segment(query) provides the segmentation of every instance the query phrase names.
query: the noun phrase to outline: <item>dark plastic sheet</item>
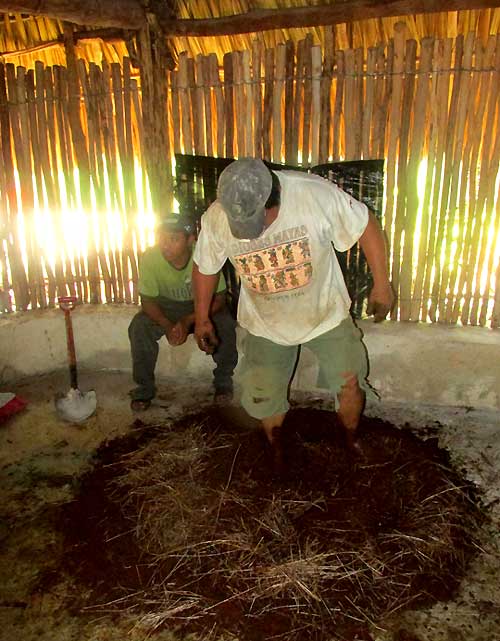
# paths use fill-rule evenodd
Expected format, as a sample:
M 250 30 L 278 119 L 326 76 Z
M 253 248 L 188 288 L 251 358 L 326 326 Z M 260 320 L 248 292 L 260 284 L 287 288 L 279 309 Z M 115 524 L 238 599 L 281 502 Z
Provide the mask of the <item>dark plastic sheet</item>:
M 216 198 L 216 191 L 219 175 L 227 165 L 233 162 L 234 158 L 219 158 L 176 154 L 176 179 L 175 196 L 179 203 L 180 211 L 193 216 L 198 222 L 204 212 Z M 333 182 L 357 199 L 366 204 L 379 220 L 382 220 L 383 176 L 384 160 L 361 160 L 355 161 L 328 163 L 309 168 L 298 167 L 265 162 L 272 169 L 290 169 L 317 174 Z M 365 311 L 367 298 L 372 284 L 371 276 L 363 253 L 359 246 L 356 245 L 346 252 L 336 252 L 352 301 L 351 313 L 359 319 Z M 239 290 L 239 283 L 233 268 L 229 262 L 223 267 L 228 284 L 232 306 L 235 311 Z

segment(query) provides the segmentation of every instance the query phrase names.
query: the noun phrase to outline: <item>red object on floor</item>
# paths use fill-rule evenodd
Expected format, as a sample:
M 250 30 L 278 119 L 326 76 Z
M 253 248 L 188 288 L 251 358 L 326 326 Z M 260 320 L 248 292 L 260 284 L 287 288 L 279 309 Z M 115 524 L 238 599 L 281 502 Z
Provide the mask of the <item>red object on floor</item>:
M 11 393 L 0 393 L 0 423 L 4 422 L 13 415 L 21 411 L 26 407 L 27 403 L 25 400 Z

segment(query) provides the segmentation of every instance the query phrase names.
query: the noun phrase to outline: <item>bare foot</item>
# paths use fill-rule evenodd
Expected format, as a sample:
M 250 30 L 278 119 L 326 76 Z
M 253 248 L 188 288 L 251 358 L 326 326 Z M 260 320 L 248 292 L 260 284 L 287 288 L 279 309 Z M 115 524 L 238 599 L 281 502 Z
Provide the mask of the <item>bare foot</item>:
M 366 457 L 366 452 L 357 435 L 357 431 L 353 430 L 345 429 L 345 435 L 346 443 L 348 451 L 354 456 L 358 458 L 365 459 Z
M 266 436 L 271 450 L 272 466 L 272 471 L 274 479 L 282 479 L 286 474 L 286 466 L 283 448 L 283 443 L 281 426 L 279 427 L 274 427 L 270 434 L 266 431 Z

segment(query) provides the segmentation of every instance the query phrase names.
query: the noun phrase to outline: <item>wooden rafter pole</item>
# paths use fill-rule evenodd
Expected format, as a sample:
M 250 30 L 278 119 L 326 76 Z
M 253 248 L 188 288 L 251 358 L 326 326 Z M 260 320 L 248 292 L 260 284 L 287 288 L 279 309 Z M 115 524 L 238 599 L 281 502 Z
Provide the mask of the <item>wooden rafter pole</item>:
M 125 30 L 117 28 L 103 28 L 78 31 L 73 32 L 73 40 L 75 44 L 80 41 L 100 39 L 106 42 L 122 42 L 130 38 L 130 34 L 136 32 L 129 30 Z M 55 39 L 44 42 L 33 46 L 12 50 L 0 51 L 0 58 L 16 57 L 22 54 L 30 54 L 50 48 L 64 46 L 64 36 L 62 35 Z
M 78 0 L 78 2 L 70 0 L 0 0 L 0 13 L 23 13 L 31 15 L 40 15 L 69 22 L 80 25 L 87 25 L 95 27 L 112 27 L 130 29 L 138 29 L 146 23 L 146 15 L 139 0 L 119 0 L 119 9 L 118 3 L 107 0 Z
M 464 10 L 477 10 L 500 7 L 500 0 L 338 0 L 335 4 L 304 7 L 252 11 L 231 16 L 207 19 L 173 19 L 168 5 L 163 6 L 158 3 L 155 7 L 156 18 L 163 31 L 171 37 L 180 36 L 215 36 L 257 32 L 266 30 L 292 28 L 303 28 L 352 22 L 358 20 Z M 120 0 L 114 3 L 100 0 L 26 0 L 0 0 L 0 13 L 26 13 L 32 15 L 42 15 L 72 22 L 76 24 L 97 27 L 110 27 L 136 30 L 146 27 L 146 14 L 139 0 Z
M 297 7 L 275 10 L 258 10 L 236 15 L 210 19 L 163 19 L 159 15 L 159 20 L 163 29 L 172 36 L 212 36 L 233 35 L 277 29 L 304 28 L 345 23 L 367 19 L 463 10 L 492 8 L 500 6 L 499 0 L 340 0 L 334 4 L 324 6 Z

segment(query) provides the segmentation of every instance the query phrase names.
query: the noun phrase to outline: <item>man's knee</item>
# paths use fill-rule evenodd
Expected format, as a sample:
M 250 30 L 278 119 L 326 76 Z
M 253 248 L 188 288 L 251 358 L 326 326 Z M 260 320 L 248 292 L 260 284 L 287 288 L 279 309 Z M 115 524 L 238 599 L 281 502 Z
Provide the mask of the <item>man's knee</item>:
M 349 372 L 342 372 L 341 375 L 343 379 L 343 383 L 341 386 L 339 393 L 339 397 L 346 398 L 346 399 L 359 397 L 362 392 L 359 384 L 358 377 L 355 373 Z
M 153 322 L 146 314 L 142 312 L 138 312 L 133 318 L 129 325 L 128 330 L 129 339 L 132 340 L 143 337 L 151 332 L 153 324 Z
M 140 327 L 144 325 L 144 320 L 145 314 L 141 313 L 143 312 L 138 312 L 132 319 L 129 325 L 128 330 L 129 336 L 130 336 L 136 332 Z
M 219 338 L 226 336 L 231 336 L 235 335 L 236 322 L 232 316 L 227 308 L 226 308 L 214 315 L 213 319 L 213 323 Z

